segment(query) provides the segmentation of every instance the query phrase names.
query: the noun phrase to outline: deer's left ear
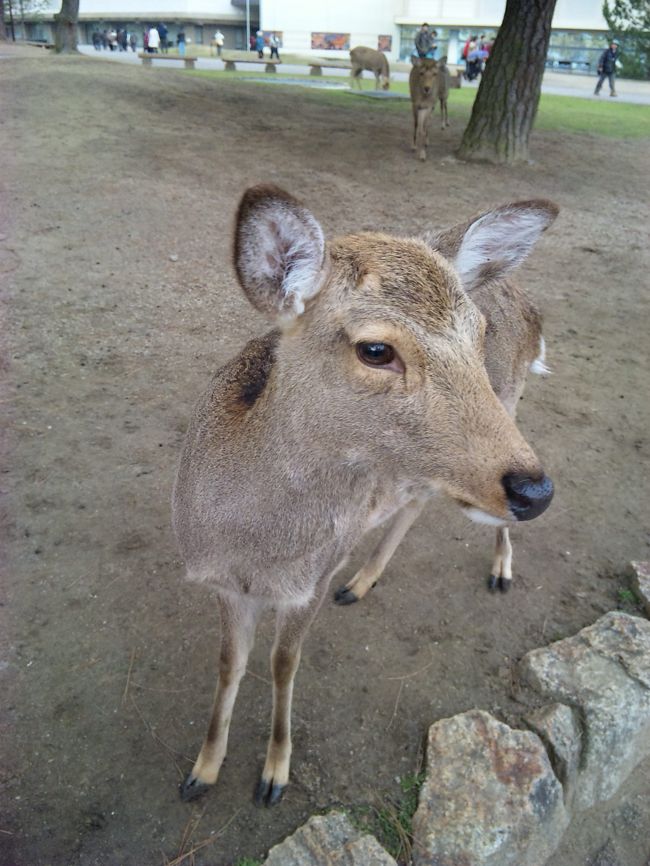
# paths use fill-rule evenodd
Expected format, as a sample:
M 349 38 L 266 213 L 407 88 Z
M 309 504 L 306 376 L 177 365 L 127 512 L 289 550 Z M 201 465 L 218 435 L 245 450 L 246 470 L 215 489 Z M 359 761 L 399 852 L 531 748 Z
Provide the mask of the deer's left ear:
M 560 210 L 554 203 L 544 200 L 534 200 L 507 204 L 487 212 L 472 220 L 436 235 L 429 235 L 424 238 L 430 246 L 444 255 L 454 266 L 460 277 L 464 287 L 468 292 L 489 279 L 499 278 L 523 262 L 541 235 L 555 219 Z
M 292 319 L 302 314 L 307 300 L 315 296 L 321 287 L 325 253 L 325 242 L 321 227 L 309 210 L 285 191 L 271 185 L 261 185 L 247 189 L 241 200 L 236 220 L 234 250 L 234 262 L 240 284 L 251 303 L 260 311 L 280 319 Z

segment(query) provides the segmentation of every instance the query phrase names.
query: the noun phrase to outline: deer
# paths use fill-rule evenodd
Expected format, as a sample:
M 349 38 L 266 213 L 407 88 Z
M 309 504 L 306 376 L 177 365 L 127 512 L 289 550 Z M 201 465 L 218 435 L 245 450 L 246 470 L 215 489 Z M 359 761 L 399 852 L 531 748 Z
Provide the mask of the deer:
M 438 96 L 440 104 L 441 120 L 441 128 L 443 130 L 450 125 L 448 117 L 448 100 L 450 85 L 450 73 L 447 64 L 447 55 L 444 55 L 438 62 Z
M 420 160 L 426 160 L 426 154 L 431 116 L 438 98 L 439 89 L 438 64 L 436 60 L 412 56 L 412 66 L 409 76 L 409 90 L 411 99 L 414 123 L 414 132 L 412 149 L 416 151 Z
M 193 768 L 180 786 L 181 799 L 191 801 L 215 785 L 226 753 L 232 711 L 261 614 L 273 608 L 277 623 L 270 661 L 273 697 L 268 753 L 253 798 L 260 807 L 280 802 L 289 782 L 293 685 L 305 637 L 334 580 L 361 539 L 376 526 L 389 526 L 380 554 L 343 589 L 343 604 L 361 598 L 428 500 L 442 495 L 472 520 L 496 526 L 501 539 L 500 579 L 509 580 L 505 541 L 509 527 L 542 514 L 551 502 L 554 486 L 515 423 L 514 412 L 528 368 L 540 354 L 540 318 L 528 297 L 505 276 L 524 260 L 559 210 L 545 199 L 502 204 L 444 232 L 401 238 L 377 232 L 353 234 L 327 241 L 314 214 L 292 195 L 270 184 L 246 189 L 236 213 L 233 259 L 239 285 L 252 306 L 273 320 L 272 331 L 250 340 L 236 357 L 219 369 L 192 414 L 181 454 L 172 496 L 172 521 L 189 580 L 207 585 L 214 593 L 222 622 L 218 680 L 209 727 Z
M 371 71 L 375 77 L 376 89 L 388 90 L 390 86 L 390 77 L 388 60 L 386 56 L 383 52 L 364 46 L 358 46 L 350 50 L 350 59 L 352 64 L 351 73 L 352 81 L 356 83 L 360 90 L 361 86 L 361 81 L 363 70 Z

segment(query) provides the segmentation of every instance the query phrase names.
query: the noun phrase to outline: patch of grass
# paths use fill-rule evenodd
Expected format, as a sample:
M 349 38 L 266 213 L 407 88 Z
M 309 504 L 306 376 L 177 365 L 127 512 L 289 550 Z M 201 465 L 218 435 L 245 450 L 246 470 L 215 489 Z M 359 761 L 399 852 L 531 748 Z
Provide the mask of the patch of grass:
M 648 106 L 616 102 L 604 97 L 600 100 L 544 94 L 541 98 L 535 125 L 536 130 L 597 135 L 618 139 L 650 137 L 650 113 Z M 450 116 L 464 123 L 468 121 L 477 90 L 466 87 L 451 91 L 449 101 Z M 308 91 L 311 99 L 338 106 L 355 107 L 359 105 L 359 100 L 342 91 L 313 88 Z M 217 78 L 222 82 L 261 77 L 267 73 L 248 70 L 235 73 L 209 70 L 193 70 L 185 74 Z M 407 101 L 377 100 L 367 99 L 362 104 L 369 110 L 385 112 L 402 112 L 410 115 L 410 105 Z M 278 83 L 274 87 L 279 87 L 283 78 L 304 79 L 306 86 L 315 80 L 309 76 L 277 74 L 273 77 Z M 408 84 L 405 80 L 391 83 L 391 92 L 408 94 Z M 345 83 L 345 77 L 324 75 L 316 80 L 322 83 L 326 82 Z M 364 89 L 371 89 L 370 79 L 364 81 Z
M 262 862 L 261 860 L 246 857 L 239 860 L 232 866 L 261 866 Z
M 557 131 L 564 131 L 595 134 L 620 139 L 650 137 L 650 112 L 648 106 L 624 103 L 605 98 L 591 100 L 582 98 L 542 94 L 535 128 Z
M 363 807 L 355 807 L 349 815 L 353 824 L 361 830 L 372 833 L 393 858 L 400 864 L 411 863 L 413 834 L 412 819 L 417 807 L 419 792 L 425 776 L 424 772 L 405 775 L 400 781 L 401 795 L 397 797 L 377 795 L 375 804 Z

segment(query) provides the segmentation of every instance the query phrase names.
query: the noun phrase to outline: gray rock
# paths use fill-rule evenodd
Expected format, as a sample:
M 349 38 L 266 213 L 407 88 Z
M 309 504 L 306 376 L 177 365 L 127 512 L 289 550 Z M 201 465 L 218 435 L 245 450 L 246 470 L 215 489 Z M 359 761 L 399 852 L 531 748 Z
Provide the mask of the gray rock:
M 571 707 L 579 720 L 582 733 L 581 751 L 575 783 L 574 809 L 585 809 L 612 796 L 638 763 L 650 753 L 650 622 L 621 612 L 610 612 L 575 636 L 527 654 L 520 664 L 520 678 L 546 697 L 565 703 Z
M 333 812 L 323 816 L 315 816 L 310 819 L 292 835 L 271 849 L 263 866 L 397 866 L 396 862 L 380 845 L 375 838 L 354 828 L 345 814 Z
M 650 617 L 650 562 L 644 561 L 632 561 L 630 564 L 630 574 L 633 591 L 642 605 L 647 616 Z
M 413 823 L 414 831 L 413 859 L 415 866 L 541 866 L 556 848 L 569 820 L 563 801 L 562 790 L 540 739 L 532 732 L 513 730 L 484 711 L 473 710 L 433 724 L 429 730 L 427 756 L 427 773 Z
M 563 787 L 565 804 L 569 805 L 573 799 L 582 748 L 582 732 L 577 714 L 565 704 L 555 703 L 534 711 L 525 716 L 524 721 L 541 739 L 545 746 L 555 772 Z

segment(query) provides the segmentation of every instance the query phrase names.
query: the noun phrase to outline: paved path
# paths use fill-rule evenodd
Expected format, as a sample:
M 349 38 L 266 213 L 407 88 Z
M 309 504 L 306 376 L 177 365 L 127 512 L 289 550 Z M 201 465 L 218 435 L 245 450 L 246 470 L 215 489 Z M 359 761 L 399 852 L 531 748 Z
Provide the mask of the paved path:
M 580 75 L 547 71 L 544 76 L 542 87 L 542 93 L 593 99 L 609 99 L 607 82 L 600 97 L 594 97 L 595 76 Z M 618 102 L 650 105 L 650 82 L 625 80 L 619 79 L 617 83 Z M 142 65 L 140 59 L 132 52 L 124 52 L 96 51 L 91 45 L 80 45 L 79 50 L 84 54 L 102 60 Z M 225 69 L 223 61 L 215 58 L 199 57 L 195 68 L 221 70 Z M 291 75 L 306 75 L 309 71 L 308 66 L 282 63 L 281 73 Z M 349 77 L 349 70 L 332 68 L 327 70 L 327 75 Z M 408 72 L 394 71 L 391 76 L 396 80 L 405 82 L 408 78 Z M 162 65 L 184 68 L 180 59 L 177 64 L 166 61 Z M 464 87 L 477 88 L 478 82 L 463 82 Z M 259 67 L 242 66 L 254 70 Z M 260 74 L 265 75 L 260 65 Z

